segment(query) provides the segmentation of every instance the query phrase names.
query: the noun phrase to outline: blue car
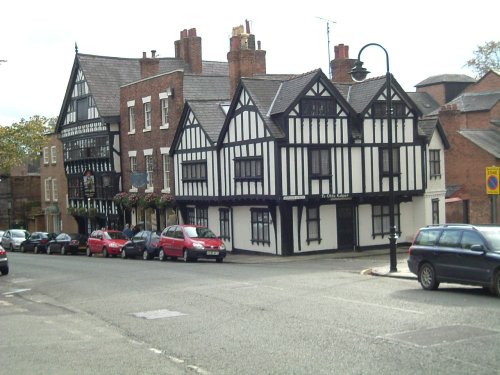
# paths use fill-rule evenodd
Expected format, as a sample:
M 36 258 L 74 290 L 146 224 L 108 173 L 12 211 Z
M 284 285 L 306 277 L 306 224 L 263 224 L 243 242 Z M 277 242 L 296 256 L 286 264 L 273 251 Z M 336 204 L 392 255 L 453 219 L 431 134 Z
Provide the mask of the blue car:
M 141 257 L 145 260 L 149 260 L 153 259 L 158 256 L 159 252 L 159 244 L 160 236 L 161 232 L 155 231 L 143 230 L 134 235 L 128 243 L 122 248 L 121 257 L 125 259 L 126 258 L 130 258 Z

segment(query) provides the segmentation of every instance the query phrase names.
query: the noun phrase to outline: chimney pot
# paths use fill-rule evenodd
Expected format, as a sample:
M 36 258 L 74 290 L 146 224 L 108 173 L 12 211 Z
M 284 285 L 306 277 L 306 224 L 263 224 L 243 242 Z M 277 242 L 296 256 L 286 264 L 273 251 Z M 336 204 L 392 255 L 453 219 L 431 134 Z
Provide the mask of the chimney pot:
M 245 20 L 246 26 L 246 33 L 249 34 L 250 34 L 250 24 L 248 20 Z
M 146 56 L 146 52 L 143 52 L 143 57 L 144 59 L 148 56 Z
M 154 58 L 156 57 L 156 50 L 151 50 L 151 57 Z

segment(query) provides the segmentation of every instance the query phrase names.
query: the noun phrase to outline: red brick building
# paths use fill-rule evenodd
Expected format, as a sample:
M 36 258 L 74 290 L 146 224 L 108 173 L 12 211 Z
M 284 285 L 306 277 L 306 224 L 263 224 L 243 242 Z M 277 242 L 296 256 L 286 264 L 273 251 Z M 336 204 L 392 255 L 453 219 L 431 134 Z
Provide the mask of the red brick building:
M 449 101 L 432 115 L 438 115 L 439 120 L 445 130 L 451 147 L 445 152 L 447 195 L 447 222 L 491 223 L 495 221 L 500 206 L 497 201 L 495 207 L 494 199 L 486 193 L 486 167 L 500 166 L 500 76 L 498 72 L 491 71 L 475 83 L 466 85 L 460 95 Z

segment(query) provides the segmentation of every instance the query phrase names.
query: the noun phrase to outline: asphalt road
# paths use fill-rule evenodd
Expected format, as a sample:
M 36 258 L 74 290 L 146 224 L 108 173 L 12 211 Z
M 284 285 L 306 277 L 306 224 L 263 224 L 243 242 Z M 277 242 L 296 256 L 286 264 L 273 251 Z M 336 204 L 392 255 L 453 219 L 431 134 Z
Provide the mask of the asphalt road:
M 0 373 L 5 374 L 356 374 L 500 374 L 500 300 L 479 288 L 443 284 L 437 292 L 422 291 L 417 281 L 364 275 L 361 270 L 386 264 L 389 258 L 377 255 L 346 259 L 326 256 L 288 258 L 231 256 L 223 264 L 207 261 L 192 263 L 112 259 L 96 257 L 9 253 L 10 275 L 0 277 Z

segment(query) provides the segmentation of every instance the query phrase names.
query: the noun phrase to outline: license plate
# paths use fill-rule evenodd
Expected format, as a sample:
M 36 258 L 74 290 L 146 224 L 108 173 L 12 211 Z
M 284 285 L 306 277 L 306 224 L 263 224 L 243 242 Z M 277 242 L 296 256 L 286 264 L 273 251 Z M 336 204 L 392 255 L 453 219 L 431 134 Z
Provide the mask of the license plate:
M 207 255 L 219 255 L 219 252 L 217 251 L 207 251 Z

